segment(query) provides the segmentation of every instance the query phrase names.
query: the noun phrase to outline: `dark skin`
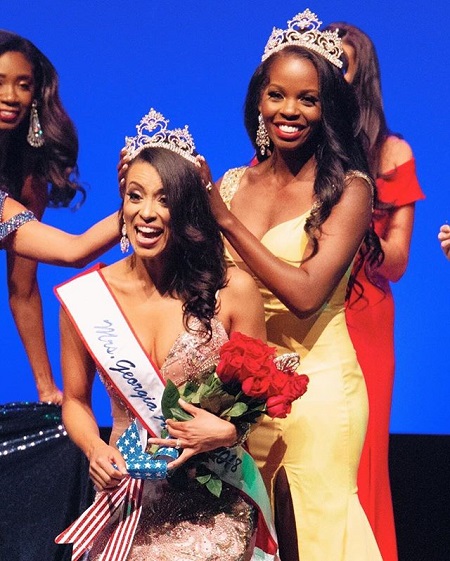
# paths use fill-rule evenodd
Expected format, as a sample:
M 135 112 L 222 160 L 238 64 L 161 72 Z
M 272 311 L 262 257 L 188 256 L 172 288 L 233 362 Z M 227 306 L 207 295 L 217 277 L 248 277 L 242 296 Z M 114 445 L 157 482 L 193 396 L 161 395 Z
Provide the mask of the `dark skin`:
M 212 209 L 230 248 L 263 283 L 298 317 L 306 317 L 320 309 L 336 286 L 350 265 L 369 226 L 371 217 L 371 188 L 364 179 L 355 178 L 348 182 L 341 198 L 323 225 L 316 255 L 295 267 L 277 258 L 260 242 L 262 236 L 276 225 L 309 211 L 315 201 L 313 192 L 316 164 L 313 154 L 320 122 L 321 107 L 318 98 L 318 79 L 317 72 L 311 62 L 292 55 L 280 59 L 273 65 L 269 82 L 261 95 L 260 108 L 273 144 L 273 152 L 267 160 L 246 170 L 229 210 L 220 196 L 220 181 L 209 191 Z M 210 171 L 205 161 L 201 159 L 201 170 L 205 183 L 212 182 Z M 305 256 L 310 255 L 311 247 L 307 247 Z
M 229 250 L 242 267 L 248 269 L 297 317 L 304 318 L 318 312 L 327 301 L 350 266 L 370 224 L 372 195 L 370 185 L 363 179 L 355 177 L 347 181 L 340 199 L 323 224 L 318 240 L 318 252 L 311 256 L 311 243 L 305 247 L 304 257 L 312 257 L 296 266 L 283 261 L 269 251 L 261 241 L 264 235 L 278 225 L 309 212 L 315 202 L 314 185 L 316 174 L 315 148 L 320 130 L 321 105 L 319 99 L 319 84 L 317 72 L 311 62 L 291 54 L 278 59 L 272 66 L 268 84 L 261 93 L 259 108 L 273 146 L 272 152 L 267 160 L 245 171 L 229 208 L 224 203 L 220 194 L 220 179 L 215 186 L 205 160 L 200 161 L 205 186 L 211 181 L 210 199 L 213 212 L 226 239 Z M 282 552 L 284 561 L 298 561 L 298 550 L 293 539 L 296 534 L 288 480 L 282 467 L 277 476 L 274 502 L 279 540 L 285 545 Z

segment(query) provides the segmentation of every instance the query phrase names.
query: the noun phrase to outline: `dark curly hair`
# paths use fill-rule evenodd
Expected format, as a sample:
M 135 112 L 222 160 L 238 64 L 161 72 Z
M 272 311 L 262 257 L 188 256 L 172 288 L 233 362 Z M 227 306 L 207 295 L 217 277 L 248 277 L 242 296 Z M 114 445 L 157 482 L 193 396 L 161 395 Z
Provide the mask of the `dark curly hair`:
M 211 321 L 217 310 L 216 296 L 218 291 L 226 285 L 226 264 L 224 254 L 224 243 L 217 223 L 212 213 L 206 191 L 199 173 L 194 165 L 181 156 L 165 148 L 157 147 L 149 147 L 143 149 L 132 162 L 141 161 L 146 162 L 155 168 L 161 179 L 170 215 L 171 234 L 168 248 L 166 281 L 168 293 L 183 300 L 183 319 L 186 329 L 193 330 L 189 323 L 189 317 L 195 317 L 200 321 L 205 332 L 211 337 Z
M 247 132 L 258 155 L 259 162 L 267 159 L 269 155 L 261 156 L 255 143 L 259 112 L 258 108 L 263 90 L 269 82 L 271 69 L 276 60 L 287 57 L 294 56 L 308 60 L 315 66 L 319 77 L 321 110 L 321 127 L 315 150 L 315 157 L 317 165 L 317 172 L 314 184 L 314 191 L 316 203 L 305 225 L 305 230 L 312 243 L 313 250 L 308 259 L 318 252 L 318 241 L 322 225 L 340 199 L 345 187 L 348 172 L 354 170 L 362 172 L 370 176 L 369 168 L 362 141 L 363 133 L 359 125 L 359 113 L 357 100 L 352 88 L 344 79 L 341 71 L 319 54 L 299 46 L 290 46 L 273 54 L 258 66 L 250 81 L 244 106 L 244 119 Z M 379 240 L 371 225 L 365 236 L 364 242 L 367 249 L 367 261 L 372 266 L 381 262 L 383 255 Z M 373 181 L 374 198 L 376 201 L 376 190 Z M 274 147 L 270 145 L 269 152 Z M 353 280 L 348 285 L 352 286 Z
M 47 57 L 32 43 L 28 40 L 8 31 L 0 30 L 0 56 L 8 52 L 17 52 L 22 54 L 32 66 L 35 86 L 35 96 L 40 121 L 44 135 L 45 144 L 39 148 L 33 148 L 28 145 L 26 139 L 28 124 L 27 118 L 12 132 L 4 168 L 0 170 L 0 174 L 8 189 L 15 198 L 20 199 L 24 179 L 28 174 L 44 179 L 49 186 L 48 206 L 56 207 L 69 205 L 77 191 L 81 191 L 83 201 L 85 196 L 85 189 L 77 182 L 78 172 L 77 164 L 78 150 L 78 136 L 74 125 L 60 101 L 57 71 Z M 72 170 L 69 178 L 67 174 L 67 168 Z

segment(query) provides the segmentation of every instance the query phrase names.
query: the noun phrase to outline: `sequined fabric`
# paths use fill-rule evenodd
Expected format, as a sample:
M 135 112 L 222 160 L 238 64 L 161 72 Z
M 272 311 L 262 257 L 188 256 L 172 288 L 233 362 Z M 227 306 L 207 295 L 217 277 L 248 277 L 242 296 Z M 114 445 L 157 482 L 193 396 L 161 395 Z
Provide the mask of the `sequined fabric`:
M 145 481 L 143 509 L 138 528 L 127 561 L 217 561 L 248 561 L 251 557 L 251 543 L 256 525 L 256 511 L 236 489 L 225 484 L 219 499 L 214 496 L 194 479 L 186 479 L 182 481 Z M 200 322 L 193 320 L 190 324 L 191 331 L 179 334 L 161 368 L 163 376 L 179 385 L 188 380 L 200 380 L 219 359 L 219 349 L 228 339 L 225 329 L 217 319 L 212 320 L 212 337 L 208 340 L 200 330 Z M 105 383 L 111 399 L 114 424 L 110 441 L 112 445 L 128 425 L 132 417 L 125 404 L 119 400 L 111 386 Z M 118 518 L 118 514 L 95 543 L 89 555 L 89 561 L 98 561 Z
M 224 486 L 221 497 L 215 498 L 202 486 L 191 480 L 186 488 L 181 490 L 175 488 L 165 481 L 152 482 L 146 480 L 143 501 L 143 510 L 129 556 L 126 561 L 146 561 L 150 560 L 169 561 L 243 561 L 251 558 L 248 551 L 255 523 L 254 509 L 232 488 Z M 96 542 L 89 555 L 89 561 L 98 561 L 100 556 L 115 525 L 114 519 L 111 526 L 107 528 Z
M 2 241 L 11 233 L 15 231 L 24 224 L 37 218 L 34 215 L 31 211 L 24 211 L 12 217 L 6 221 L 3 221 L 3 212 L 5 201 L 8 195 L 5 191 L 0 190 L 0 246 L 1 248 Z

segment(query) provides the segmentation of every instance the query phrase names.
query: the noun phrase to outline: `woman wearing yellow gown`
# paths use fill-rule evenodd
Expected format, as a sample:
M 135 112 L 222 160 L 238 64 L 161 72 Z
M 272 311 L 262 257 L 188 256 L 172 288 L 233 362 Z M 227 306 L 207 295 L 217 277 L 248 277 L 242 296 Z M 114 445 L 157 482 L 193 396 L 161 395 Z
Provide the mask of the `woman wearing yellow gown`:
M 280 420 L 264 420 L 249 437 L 249 450 L 257 462 L 272 500 L 282 561 L 381 561 L 381 556 L 357 495 L 356 475 L 367 424 L 368 408 L 366 387 L 346 328 L 344 304 L 353 258 L 364 240 L 371 260 L 380 260 L 380 246 L 370 227 L 374 192 L 360 140 L 354 128 L 357 118 L 357 105 L 341 73 L 340 44 L 337 34 L 320 33 L 317 17 L 307 10 L 291 20 L 287 30 L 275 29 L 267 44 L 262 61 L 250 81 L 245 107 L 246 128 L 258 152 L 259 163 L 253 167 L 228 170 L 216 189 L 211 183 L 208 168 L 204 164 L 204 178 L 210 193 L 214 214 L 227 241 L 230 257 L 238 267 L 249 270 L 258 282 L 264 301 L 269 343 L 276 345 L 278 352 L 298 352 L 301 357 L 300 371 L 311 378 L 307 395 L 294 405 L 289 418 Z

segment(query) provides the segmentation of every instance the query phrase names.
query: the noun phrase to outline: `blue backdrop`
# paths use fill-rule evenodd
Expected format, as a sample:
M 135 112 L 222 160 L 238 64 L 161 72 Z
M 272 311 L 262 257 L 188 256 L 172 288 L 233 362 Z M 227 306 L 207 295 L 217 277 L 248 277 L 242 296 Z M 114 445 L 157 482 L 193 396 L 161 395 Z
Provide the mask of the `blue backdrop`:
M 448 169 L 450 136 L 448 103 L 450 99 L 450 79 L 446 66 L 450 45 L 448 27 L 450 8 L 446 0 L 433 2 L 433 10 L 425 14 L 423 2 L 416 0 L 368 0 L 362 4 L 347 0 L 333 3 L 315 0 L 310 2 L 261 0 L 145 0 L 125 1 L 111 0 L 17 1 L 2 0 L 0 27 L 17 32 L 33 41 L 52 61 L 59 72 L 63 100 L 79 131 L 81 178 L 88 188 L 88 200 L 80 210 L 48 210 L 44 221 L 77 233 L 119 207 L 115 164 L 125 135 L 134 135 L 136 124 L 152 105 L 167 116 L 174 127 L 189 124 L 199 150 L 207 157 L 216 178 L 229 168 L 247 162 L 253 154 L 242 123 L 242 107 L 248 81 L 259 60 L 273 26 L 284 27 L 287 20 L 308 6 L 326 23 L 342 19 L 362 27 L 375 41 L 381 62 L 385 107 L 391 129 L 401 132 L 414 149 L 419 178 L 428 199 L 418 204 L 409 269 L 395 288 L 397 364 L 391 431 L 399 433 L 450 433 L 450 416 L 447 404 L 450 394 L 450 368 L 448 353 L 450 263 L 444 259 L 436 239 L 440 224 L 450 220 Z M 0 260 L 1 293 L 0 402 L 37 399 L 31 373 L 9 312 L 7 297 L 4 255 Z M 71 276 L 76 271 L 41 265 L 38 274 L 45 307 L 45 322 L 50 355 L 56 377 L 60 383 L 59 354 L 58 307 L 51 288 Z M 110 425 L 108 401 L 101 387 L 96 386 L 94 404 L 100 425 Z M 102 258 L 107 264 L 121 256 L 116 248 Z

